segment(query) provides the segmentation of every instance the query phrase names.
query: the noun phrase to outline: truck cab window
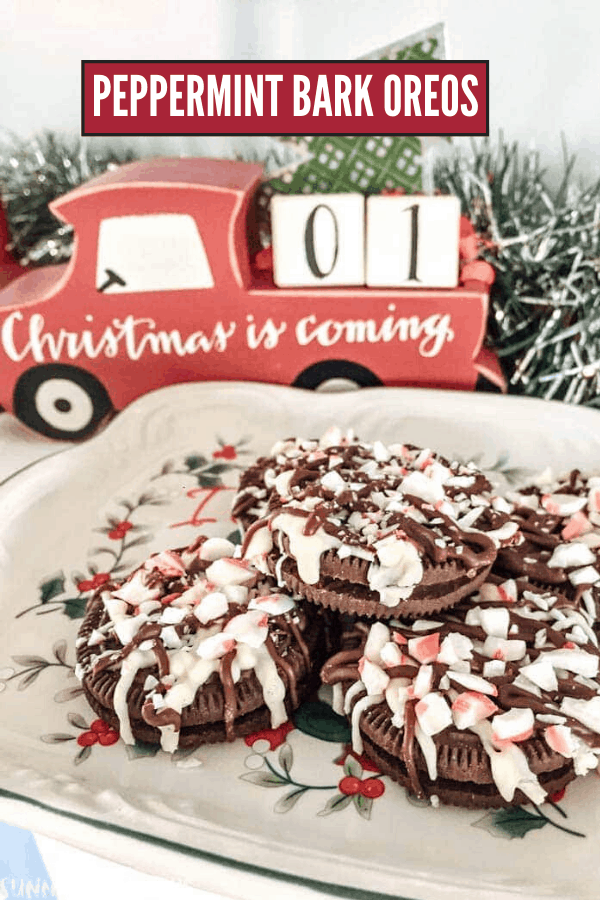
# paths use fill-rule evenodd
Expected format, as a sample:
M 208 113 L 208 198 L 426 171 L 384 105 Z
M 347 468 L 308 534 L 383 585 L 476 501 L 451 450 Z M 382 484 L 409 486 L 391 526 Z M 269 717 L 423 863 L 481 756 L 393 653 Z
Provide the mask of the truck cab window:
M 106 294 L 211 288 L 215 285 L 203 242 L 193 218 L 186 214 L 152 214 L 114 217 L 105 219 L 100 223 L 96 275 L 96 290 Z

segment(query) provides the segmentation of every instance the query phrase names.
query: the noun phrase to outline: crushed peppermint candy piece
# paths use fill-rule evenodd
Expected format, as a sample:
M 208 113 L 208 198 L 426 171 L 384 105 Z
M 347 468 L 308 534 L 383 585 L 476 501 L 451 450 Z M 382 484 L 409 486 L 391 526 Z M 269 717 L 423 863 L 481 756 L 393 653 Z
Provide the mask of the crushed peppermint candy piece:
M 450 665 L 460 660 L 468 660 L 472 659 L 473 653 L 473 641 L 467 635 L 463 635 L 457 632 L 450 632 L 443 640 L 437 658 L 438 662 Z
M 269 628 L 268 616 L 264 611 L 257 609 L 236 616 L 227 623 L 224 629 L 223 633 L 234 637 L 236 641 L 247 644 L 251 647 L 256 648 L 262 645 L 265 641 L 267 637 Z
M 504 676 L 506 669 L 506 661 L 495 659 L 484 661 L 483 668 L 483 677 L 487 679 Z
M 518 742 L 526 740 L 532 736 L 535 722 L 534 713 L 529 707 L 512 709 L 503 714 L 498 714 L 493 717 L 492 722 L 493 731 L 492 738 L 494 743 L 501 744 L 505 741 Z
M 422 698 L 431 691 L 433 683 L 433 667 L 428 664 L 422 664 L 419 668 L 416 676 L 411 687 L 409 689 L 409 696 L 416 698 Z
M 202 640 L 199 644 L 197 650 L 197 654 L 203 659 L 213 660 L 220 659 L 235 648 L 235 638 L 222 632 L 220 632 Z
M 482 651 L 484 655 L 492 659 L 496 659 L 509 662 L 523 659 L 526 655 L 527 647 L 525 640 L 507 640 L 493 636 L 488 636 L 483 645 Z
M 480 593 L 481 597 L 484 602 L 511 603 L 517 601 L 517 587 L 515 579 L 510 579 L 500 584 L 484 583 L 480 589 Z
M 380 655 L 382 648 L 391 640 L 390 630 L 383 622 L 377 622 L 372 625 L 365 644 L 364 653 L 367 658 L 374 663 L 378 663 L 380 659 Z
M 140 614 L 136 616 L 125 617 L 116 622 L 114 626 L 115 633 L 123 646 L 125 646 L 131 642 L 143 624 L 148 621 L 148 616 L 144 614 Z
M 194 609 L 194 614 L 202 624 L 206 624 L 223 616 L 227 613 L 229 607 L 229 603 L 226 595 L 222 592 L 215 591 L 204 595 Z
M 560 705 L 560 712 L 575 719 L 596 733 L 600 735 L 600 695 L 589 700 L 570 697 L 563 698 Z
M 539 658 L 536 661 L 521 668 L 521 673 L 541 689 L 547 691 L 555 691 L 559 688 L 555 670 L 549 659 Z
M 592 564 L 596 561 L 596 556 L 585 543 L 575 542 L 560 544 L 555 548 L 547 564 L 549 568 L 577 568 Z
M 480 676 L 469 673 L 463 673 L 450 670 L 447 672 L 449 678 L 466 688 L 486 695 L 497 696 L 498 692 L 497 687 Z
M 452 722 L 452 713 L 445 698 L 440 693 L 434 692 L 430 692 L 422 697 L 415 706 L 415 711 L 419 725 L 424 732 L 430 736 L 437 734 L 449 726 Z
M 577 496 L 570 494 L 544 494 L 541 499 L 541 505 L 548 513 L 562 517 L 570 516 L 583 509 L 586 504 L 586 498 Z
M 403 664 L 403 660 L 407 659 L 401 651 L 398 644 L 392 641 L 388 641 L 381 649 L 379 656 L 381 664 L 384 668 L 389 668 Z
M 561 536 L 564 541 L 571 541 L 592 530 L 593 527 L 585 513 L 580 510 L 573 515 L 569 519 L 561 531 Z
M 273 593 L 262 596 L 257 596 L 250 600 L 248 606 L 250 610 L 258 609 L 271 615 L 277 616 L 289 612 L 294 609 L 296 605 L 294 600 L 288 595 L 282 594 Z
M 138 570 L 129 581 L 126 582 L 111 594 L 111 597 L 125 602 L 134 606 L 138 606 L 145 601 L 157 599 L 160 595 L 160 589 L 157 587 L 148 587 L 146 583 L 146 576 L 143 571 Z
M 484 694 L 474 691 L 466 691 L 459 694 L 452 704 L 452 715 L 454 723 L 459 730 L 463 730 L 471 727 L 478 722 L 491 716 L 498 711 L 498 706 Z
M 538 658 L 540 660 L 546 660 L 556 669 L 561 669 L 591 678 L 598 676 L 599 666 L 599 656 L 585 651 L 573 648 L 564 650 L 560 649 L 542 652 Z
M 589 584 L 590 585 L 596 584 L 600 579 L 600 574 L 594 566 L 585 566 L 569 573 L 568 577 L 572 585 L 576 586 L 584 584 L 585 585 Z
M 572 758 L 576 751 L 576 746 L 571 729 L 565 725 L 553 724 L 544 730 L 544 735 L 546 742 L 550 748 L 567 758 Z
M 390 678 L 380 666 L 372 662 L 366 657 L 362 657 L 359 663 L 358 669 L 362 681 L 369 695 L 376 695 L 383 694 L 390 682 Z
M 248 562 L 242 560 L 230 558 L 219 558 L 208 567 L 205 574 L 208 581 L 218 587 L 230 584 L 245 584 L 255 579 L 256 575 L 255 571 Z
M 434 633 L 411 639 L 408 642 L 408 654 L 420 663 L 432 663 L 437 659 L 440 649 L 440 644 L 439 633 L 435 632 Z
M 227 539 L 221 538 L 213 537 L 208 539 L 199 547 L 199 558 L 205 561 L 213 562 L 221 558 L 233 556 L 235 549 L 235 545 Z
M 163 551 L 152 556 L 145 562 L 143 567 L 148 571 L 158 570 L 162 575 L 176 578 L 185 574 L 186 569 L 179 554 L 174 551 Z
M 510 617 L 509 610 L 505 607 L 482 607 L 480 611 L 480 622 L 481 626 L 488 636 L 506 639 L 508 636 L 508 632 L 510 621 Z

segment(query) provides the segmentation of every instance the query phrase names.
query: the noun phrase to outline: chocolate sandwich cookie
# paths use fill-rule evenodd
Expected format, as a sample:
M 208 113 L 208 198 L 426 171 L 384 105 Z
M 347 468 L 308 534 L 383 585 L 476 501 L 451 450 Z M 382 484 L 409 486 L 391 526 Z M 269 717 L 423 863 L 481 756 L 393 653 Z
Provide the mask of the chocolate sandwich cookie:
M 325 632 L 319 611 L 275 587 L 274 582 L 254 570 L 250 564 L 233 557 L 234 547 L 227 540 L 202 538 L 185 550 L 156 553 L 122 582 L 107 583 L 91 598 L 77 639 L 77 673 L 90 706 L 131 745 L 137 740 L 159 744 L 166 751 L 233 739 L 263 728 L 278 727 L 318 684 L 318 670 L 325 654 Z
M 450 462 L 429 450 L 411 446 L 352 441 L 311 451 L 310 458 L 305 454 L 274 477 L 262 515 L 247 528 L 242 553 L 262 570 L 276 577 L 278 583 L 320 605 L 345 612 L 380 617 L 425 615 L 453 605 L 486 579 L 498 548 L 519 539 L 517 523 L 513 522 L 483 474 L 473 467 Z
M 504 576 L 525 577 L 538 586 L 558 590 L 585 605 L 589 614 L 598 620 L 600 612 L 600 476 L 584 476 L 579 470 L 574 470 L 566 476 L 541 488 L 537 484 L 509 494 L 507 498 L 512 505 L 511 515 L 518 525 L 522 540 L 514 545 L 499 550 L 495 571 Z
M 322 670 L 323 682 L 333 685 L 335 709 L 350 716 L 354 752 L 367 754 L 380 769 L 418 798 L 471 808 L 497 807 L 542 802 L 577 776 L 597 768 L 600 751 L 600 655 L 589 617 L 577 604 L 558 594 L 530 590 L 525 583 L 491 579 L 474 595 L 432 621 L 374 623 L 366 636 L 358 630 L 359 646 L 346 649 L 331 657 Z

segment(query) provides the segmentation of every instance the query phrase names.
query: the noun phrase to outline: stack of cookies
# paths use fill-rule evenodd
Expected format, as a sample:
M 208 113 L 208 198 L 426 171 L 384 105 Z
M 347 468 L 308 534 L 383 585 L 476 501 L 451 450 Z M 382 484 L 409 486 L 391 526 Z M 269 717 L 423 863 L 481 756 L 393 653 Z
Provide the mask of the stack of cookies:
M 244 473 L 233 511 L 245 530 L 242 557 L 277 585 L 319 608 L 340 613 L 343 647 L 322 668 L 322 680 L 333 686 L 334 706 L 350 718 L 355 752 L 368 754 L 383 771 L 420 798 L 475 808 L 542 802 L 577 776 L 597 767 L 600 750 L 600 656 L 595 632 L 600 534 L 600 479 L 584 479 L 577 473 L 547 488 L 533 487 L 505 497 L 497 496 L 485 476 L 474 467 L 449 462 L 432 451 L 402 444 L 364 443 L 333 429 L 319 441 L 293 439 L 282 442 Z
M 324 682 L 332 687 L 334 708 L 351 723 L 353 747 L 418 798 L 473 808 L 541 803 L 576 777 L 597 768 L 600 755 L 600 656 L 597 633 L 600 604 L 600 479 L 573 472 L 566 478 L 499 496 L 482 472 L 412 445 L 367 443 L 332 428 L 321 440 L 283 440 L 243 473 L 233 512 L 245 532 L 241 548 L 223 539 L 201 537 L 189 547 L 155 553 L 125 579 L 103 584 L 90 600 L 77 641 L 77 672 L 91 707 L 128 742 L 155 742 L 168 751 L 228 740 L 266 728 L 278 728 Z

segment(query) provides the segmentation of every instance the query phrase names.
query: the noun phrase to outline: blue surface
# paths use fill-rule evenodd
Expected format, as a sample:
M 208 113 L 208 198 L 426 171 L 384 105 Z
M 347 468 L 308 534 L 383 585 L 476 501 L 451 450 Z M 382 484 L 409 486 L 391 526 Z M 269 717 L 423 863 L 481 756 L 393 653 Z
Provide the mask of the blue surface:
M 32 834 L 28 831 L 0 823 L 0 900 L 16 898 L 44 898 L 56 896 L 46 869 Z

